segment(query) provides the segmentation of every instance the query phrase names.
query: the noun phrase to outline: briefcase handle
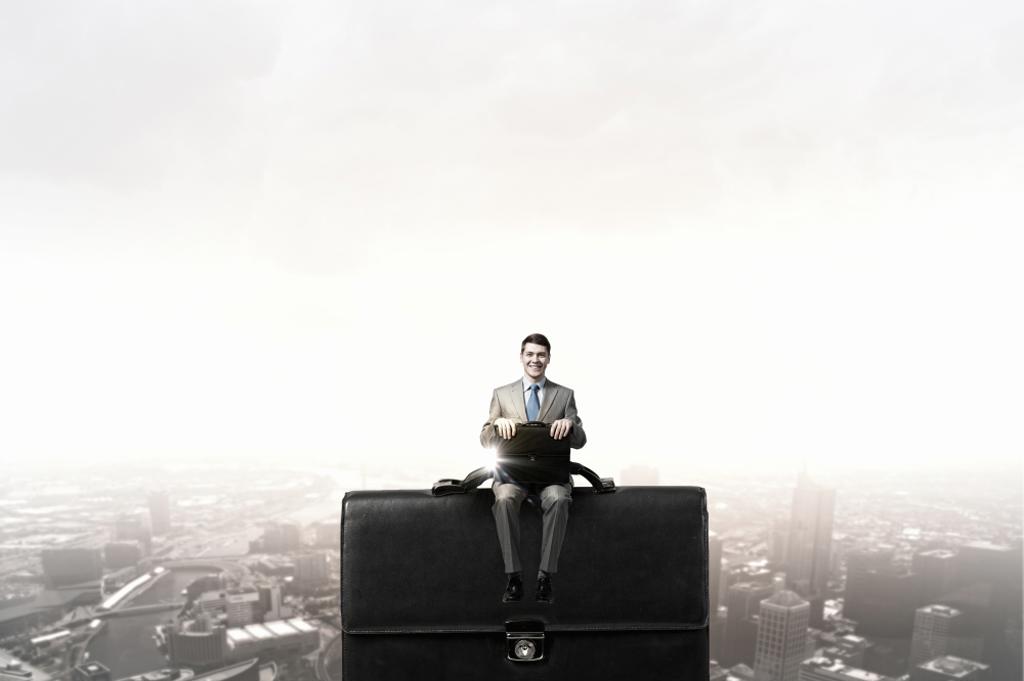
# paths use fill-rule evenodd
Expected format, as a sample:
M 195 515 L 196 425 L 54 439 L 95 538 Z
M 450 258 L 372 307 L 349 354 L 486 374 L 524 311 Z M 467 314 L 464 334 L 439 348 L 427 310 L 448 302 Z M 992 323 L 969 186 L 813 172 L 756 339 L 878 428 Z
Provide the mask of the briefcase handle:
M 493 470 L 488 467 L 481 467 L 471 472 L 462 480 L 448 478 L 439 480 L 433 485 L 432 492 L 433 496 L 442 496 L 459 493 L 463 494 L 478 487 L 493 476 Z M 578 475 L 585 478 L 592 486 L 597 494 L 614 492 L 616 488 L 613 478 L 602 478 L 591 469 L 577 462 L 570 462 L 569 475 Z
M 517 427 L 528 427 L 533 428 L 548 427 L 552 425 L 541 421 L 528 421 L 521 424 L 517 424 L 516 428 Z M 495 424 L 492 427 L 497 434 L 498 428 Z

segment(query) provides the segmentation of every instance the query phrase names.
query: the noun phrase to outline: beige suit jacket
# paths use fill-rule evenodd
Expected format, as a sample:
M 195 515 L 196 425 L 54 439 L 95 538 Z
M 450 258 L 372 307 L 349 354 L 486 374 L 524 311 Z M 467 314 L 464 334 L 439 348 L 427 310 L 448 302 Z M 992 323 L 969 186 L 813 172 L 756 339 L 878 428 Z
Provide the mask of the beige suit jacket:
M 586 435 L 577 412 L 573 390 L 546 379 L 544 391 L 544 400 L 537 420 L 547 423 L 567 417 L 574 423 L 569 435 L 570 448 L 581 449 L 586 443 Z M 493 392 L 488 420 L 484 425 L 480 434 L 481 444 L 485 447 L 491 447 L 499 436 L 494 432 L 493 425 L 498 418 L 509 418 L 518 424 L 527 422 L 526 409 L 522 377 L 510 384 L 496 388 Z

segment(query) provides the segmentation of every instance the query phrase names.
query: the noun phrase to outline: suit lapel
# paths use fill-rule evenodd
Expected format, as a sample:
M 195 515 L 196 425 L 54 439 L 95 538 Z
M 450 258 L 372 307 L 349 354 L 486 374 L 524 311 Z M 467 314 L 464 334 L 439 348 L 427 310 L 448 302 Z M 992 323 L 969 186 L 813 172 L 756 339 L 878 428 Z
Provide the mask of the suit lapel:
M 540 414 L 538 418 L 541 421 L 547 422 L 547 417 L 558 396 L 561 387 L 547 379 L 545 386 L 545 391 L 544 402 L 542 406 Z
M 523 384 L 521 379 L 508 386 L 509 396 L 516 411 L 517 415 L 521 422 L 527 422 L 527 418 Z

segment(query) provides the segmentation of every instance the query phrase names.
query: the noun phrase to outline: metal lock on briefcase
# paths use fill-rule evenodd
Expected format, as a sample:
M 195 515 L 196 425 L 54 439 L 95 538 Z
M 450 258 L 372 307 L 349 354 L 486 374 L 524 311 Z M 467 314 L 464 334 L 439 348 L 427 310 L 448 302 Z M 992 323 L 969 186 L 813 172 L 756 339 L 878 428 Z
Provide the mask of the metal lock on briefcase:
M 544 659 L 544 623 L 536 620 L 511 620 L 506 623 L 506 637 L 507 659 L 513 662 L 536 662 Z

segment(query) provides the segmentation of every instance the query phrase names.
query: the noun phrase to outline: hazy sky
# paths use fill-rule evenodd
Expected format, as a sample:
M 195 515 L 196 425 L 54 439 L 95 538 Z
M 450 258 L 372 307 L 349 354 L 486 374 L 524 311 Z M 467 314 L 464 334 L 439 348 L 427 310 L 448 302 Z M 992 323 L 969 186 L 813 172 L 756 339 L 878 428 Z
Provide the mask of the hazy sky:
M 438 3 L 5 2 L 0 13 L 0 449 L 5 462 L 109 460 L 134 455 L 206 458 L 246 452 L 297 460 L 312 453 L 350 460 L 441 461 L 439 475 L 460 475 L 483 456 L 477 440 L 492 388 L 520 376 L 519 340 L 536 330 L 553 340 L 551 379 L 573 387 L 590 441 L 581 459 L 612 473 L 630 461 L 683 472 L 695 460 L 745 466 L 919 465 L 1020 458 L 1024 340 L 1021 189 L 1024 173 L 1024 4 L 1017 2 L 534 2 L 474 2 Z

